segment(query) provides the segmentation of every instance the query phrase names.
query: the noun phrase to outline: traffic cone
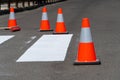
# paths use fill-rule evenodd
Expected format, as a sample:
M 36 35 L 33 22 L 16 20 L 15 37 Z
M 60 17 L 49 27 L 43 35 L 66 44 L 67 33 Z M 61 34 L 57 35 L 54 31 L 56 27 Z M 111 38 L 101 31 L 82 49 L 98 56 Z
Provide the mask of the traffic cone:
M 50 29 L 50 25 L 47 14 L 47 8 L 45 7 L 43 7 L 42 12 L 42 20 L 40 22 L 40 29 L 38 30 L 43 31 L 51 31 L 53 29 Z
M 59 8 L 58 10 L 58 14 L 57 19 L 55 31 L 52 33 L 57 34 L 64 34 L 68 33 L 66 29 L 65 23 L 64 22 L 63 15 L 62 8 Z
M 19 26 L 18 27 L 17 22 L 15 18 L 14 8 L 11 7 L 10 9 L 10 13 L 8 23 L 8 27 L 12 32 L 16 31 L 20 31 L 21 30 Z
M 93 43 L 91 34 L 90 27 L 89 19 L 87 18 L 83 18 L 82 22 L 82 26 L 80 38 L 80 42 L 78 47 L 78 51 L 77 58 L 74 64 L 77 65 L 97 65 L 102 63 L 97 59 L 96 60 L 96 55 L 94 47 L 94 43 Z

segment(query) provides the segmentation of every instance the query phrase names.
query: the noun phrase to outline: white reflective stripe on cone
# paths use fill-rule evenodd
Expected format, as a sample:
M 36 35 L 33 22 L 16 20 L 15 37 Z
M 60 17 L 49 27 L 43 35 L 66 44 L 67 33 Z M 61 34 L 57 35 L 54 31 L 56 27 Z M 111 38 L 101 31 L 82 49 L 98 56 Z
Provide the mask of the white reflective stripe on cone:
M 64 22 L 63 17 L 63 15 L 62 14 L 58 14 L 57 18 L 57 22 Z
M 15 13 L 13 12 L 11 12 L 9 18 L 10 19 L 15 19 Z
M 47 13 L 43 13 L 42 16 L 42 20 L 48 20 Z
M 92 38 L 90 28 L 83 28 L 81 29 L 80 42 L 92 42 Z

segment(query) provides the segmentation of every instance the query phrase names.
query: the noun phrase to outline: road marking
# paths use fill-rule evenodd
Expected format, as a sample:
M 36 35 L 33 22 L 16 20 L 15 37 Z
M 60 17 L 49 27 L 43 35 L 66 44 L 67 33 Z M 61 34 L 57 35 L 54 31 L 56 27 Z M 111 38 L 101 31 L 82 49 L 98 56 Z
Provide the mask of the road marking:
M 24 43 L 28 44 L 32 42 L 32 39 L 33 41 L 36 37 L 37 36 L 34 36 L 30 37 L 30 40 Z
M 13 35 L 0 35 L 0 44 L 1 44 L 6 41 L 12 38 L 13 37 L 15 36 Z
M 32 62 L 47 61 L 64 61 L 67 51 L 69 44 L 73 35 L 74 34 L 69 34 L 65 35 L 44 35 L 32 46 L 15 62 Z

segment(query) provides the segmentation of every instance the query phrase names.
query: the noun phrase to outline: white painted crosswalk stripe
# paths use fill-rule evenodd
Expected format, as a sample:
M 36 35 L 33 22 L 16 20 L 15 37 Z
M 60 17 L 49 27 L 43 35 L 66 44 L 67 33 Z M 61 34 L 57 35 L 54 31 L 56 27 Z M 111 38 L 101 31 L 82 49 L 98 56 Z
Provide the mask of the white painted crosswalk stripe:
M 15 36 L 13 35 L 0 35 L 0 44 L 1 44 L 6 41 L 12 38 L 13 37 Z
M 64 61 L 67 51 L 69 44 L 73 35 L 74 34 L 69 34 L 65 35 L 44 35 L 34 44 L 16 61 L 19 62 L 31 62 L 46 61 Z

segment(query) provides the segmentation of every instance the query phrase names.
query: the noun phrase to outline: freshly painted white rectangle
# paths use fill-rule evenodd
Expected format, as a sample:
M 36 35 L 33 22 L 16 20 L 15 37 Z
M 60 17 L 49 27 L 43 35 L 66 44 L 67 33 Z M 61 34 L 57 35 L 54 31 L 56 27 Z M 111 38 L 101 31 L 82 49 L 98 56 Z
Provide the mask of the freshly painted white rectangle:
M 12 38 L 13 37 L 15 36 L 13 35 L 0 35 L 0 44 L 1 44 L 6 41 Z
M 64 61 L 67 51 L 69 44 L 73 35 L 72 34 L 69 34 L 65 35 L 44 35 L 34 44 L 16 61 L 19 62 L 32 62 L 47 61 Z

